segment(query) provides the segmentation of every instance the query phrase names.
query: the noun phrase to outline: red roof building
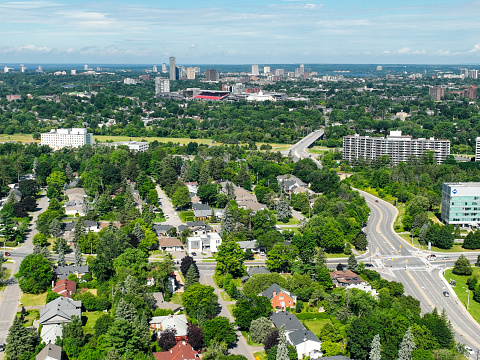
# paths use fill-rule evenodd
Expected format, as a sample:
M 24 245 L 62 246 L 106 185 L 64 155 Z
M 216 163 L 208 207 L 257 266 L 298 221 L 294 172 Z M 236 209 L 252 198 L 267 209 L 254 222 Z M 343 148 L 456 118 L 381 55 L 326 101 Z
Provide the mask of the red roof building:
M 76 283 L 77 282 L 66 279 L 62 279 L 64 280 L 58 280 L 53 287 L 52 290 L 57 293 L 65 297 L 71 298 L 72 294 L 76 293 Z
M 194 360 L 198 359 L 198 355 L 196 351 L 185 341 L 179 341 L 175 346 L 168 351 L 158 352 L 152 353 L 156 360 Z

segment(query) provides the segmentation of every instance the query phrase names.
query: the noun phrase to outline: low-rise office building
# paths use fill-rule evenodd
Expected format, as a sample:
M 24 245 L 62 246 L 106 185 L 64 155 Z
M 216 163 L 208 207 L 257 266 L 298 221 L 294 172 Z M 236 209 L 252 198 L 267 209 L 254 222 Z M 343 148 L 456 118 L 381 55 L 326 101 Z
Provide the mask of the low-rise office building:
M 463 182 L 461 183 L 443 183 L 442 188 L 441 213 L 441 218 L 444 223 L 450 225 L 450 224 L 459 225 L 462 227 L 477 227 L 480 223 L 480 182 Z
M 87 133 L 87 129 L 83 128 L 73 128 L 71 129 L 52 129 L 50 132 L 41 134 L 41 145 L 45 145 L 49 146 L 55 150 L 61 149 L 65 147 L 73 147 L 77 148 L 86 145 L 93 145 L 93 133 Z

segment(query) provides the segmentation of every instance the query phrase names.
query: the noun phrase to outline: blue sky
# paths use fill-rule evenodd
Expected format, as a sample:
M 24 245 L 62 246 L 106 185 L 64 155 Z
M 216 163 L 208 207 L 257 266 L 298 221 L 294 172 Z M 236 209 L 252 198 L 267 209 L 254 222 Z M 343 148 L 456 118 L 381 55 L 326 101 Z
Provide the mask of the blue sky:
M 330 0 L 326 1 L 306 0 L 243 0 L 239 1 L 219 0 L 158 0 L 144 1 L 138 0 L 84 1 L 66 0 L 6 1 L 0 0 L 0 63 L 87 63 L 91 64 L 118 63 L 160 64 L 167 61 L 170 55 L 176 56 L 178 64 L 321 63 L 380 63 L 480 64 L 480 1 L 386 0 Z

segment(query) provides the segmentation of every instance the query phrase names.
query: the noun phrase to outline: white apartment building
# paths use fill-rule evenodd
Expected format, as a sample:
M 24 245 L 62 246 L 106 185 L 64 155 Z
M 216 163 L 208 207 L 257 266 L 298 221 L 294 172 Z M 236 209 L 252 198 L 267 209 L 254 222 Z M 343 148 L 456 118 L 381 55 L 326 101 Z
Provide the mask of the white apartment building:
M 252 75 L 257 75 L 258 77 L 259 73 L 259 65 L 252 65 Z
M 102 145 L 109 146 L 113 146 L 116 148 L 119 146 L 127 146 L 130 150 L 143 152 L 148 150 L 149 146 L 148 142 L 127 141 L 122 141 L 120 142 L 116 142 L 102 143 Z
M 86 145 L 93 145 L 93 133 L 87 133 L 87 129 L 83 128 L 73 128 L 71 129 L 52 129 L 50 132 L 41 134 L 41 145 L 46 145 L 50 147 L 55 150 L 61 149 L 65 147 L 73 147 L 77 148 Z
M 450 153 L 450 140 L 424 139 L 426 138 L 413 139 L 412 136 L 402 136 L 401 131 L 390 131 L 390 135 L 383 137 L 360 136 L 357 134 L 343 137 L 343 160 L 353 160 L 361 158 L 371 160 L 376 159 L 382 155 L 388 155 L 390 159 L 390 164 L 397 164 L 401 162 L 406 162 L 412 156 L 419 158 L 423 155 L 425 151 L 432 151 L 434 159 L 437 163 L 442 163 Z
M 155 80 L 155 93 L 156 95 L 164 93 L 169 93 L 170 91 L 170 80 L 165 78 L 160 77 L 156 77 Z
M 476 140 L 476 144 L 475 157 L 475 161 L 480 161 L 480 137 L 477 137 Z
M 190 255 L 193 252 L 205 252 L 209 251 L 213 253 L 217 253 L 218 249 L 222 242 L 221 236 L 217 233 L 212 232 L 198 236 L 187 237 L 187 251 Z

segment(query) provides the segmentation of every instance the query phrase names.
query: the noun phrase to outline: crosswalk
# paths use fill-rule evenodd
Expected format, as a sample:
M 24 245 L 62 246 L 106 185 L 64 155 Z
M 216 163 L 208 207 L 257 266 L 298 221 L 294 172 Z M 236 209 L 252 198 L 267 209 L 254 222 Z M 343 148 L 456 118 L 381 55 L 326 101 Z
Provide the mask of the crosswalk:
M 402 266 L 404 267 L 385 267 L 385 269 L 389 269 L 393 271 L 407 270 L 410 271 L 431 271 L 437 269 L 439 269 L 439 267 L 435 266 L 428 267 L 424 266 L 406 266 L 408 267 Z

